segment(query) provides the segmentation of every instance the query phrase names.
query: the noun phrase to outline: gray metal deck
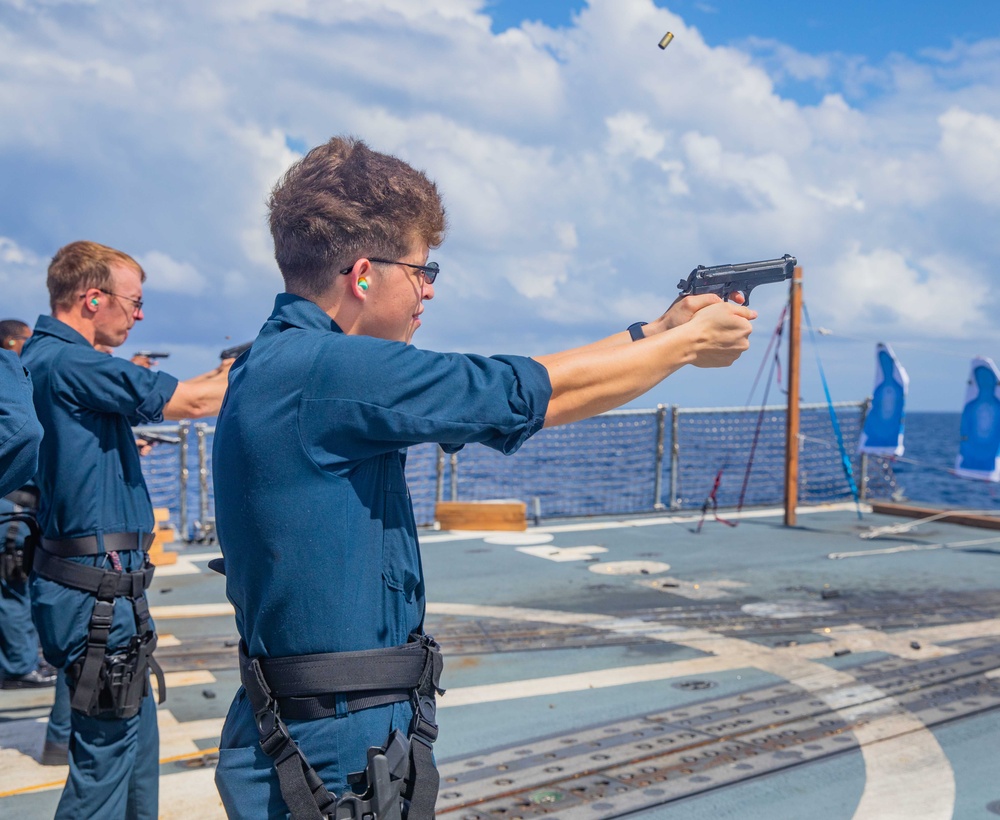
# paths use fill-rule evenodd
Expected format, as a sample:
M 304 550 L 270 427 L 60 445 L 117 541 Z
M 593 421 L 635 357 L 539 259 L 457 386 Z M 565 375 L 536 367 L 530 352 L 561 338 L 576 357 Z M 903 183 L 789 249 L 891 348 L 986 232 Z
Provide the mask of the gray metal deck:
M 782 527 L 780 510 L 752 510 L 733 528 L 711 521 L 696 535 L 690 515 L 567 522 L 516 533 L 423 533 L 422 541 L 429 596 L 427 628 L 442 643 L 447 656 L 437 752 L 443 775 L 438 816 L 466 820 L 548 817 L 567 819 L 632 816 L 646 818 L 987 818 L 1000 813 L 1000 533 L 935 522 L 873 540 L 861 540 L 861 532 L 901 520 L 829 507 L 804 511 L 796 528 Z M 212 782 L 214 750 L 226 709 L 237 685 L 235 631 L 221 580 L 204 566 L 212 554 L 187 548 L 174 565 L 159 570 L 150 595 L 162 640 L 158 656 L 168 674 L 168 701 L 160 709 L 162 818 L 223 817 Z M 0 692 L 0 818 L 52 817 L 65 771 L 37 765 L 50 692 Z

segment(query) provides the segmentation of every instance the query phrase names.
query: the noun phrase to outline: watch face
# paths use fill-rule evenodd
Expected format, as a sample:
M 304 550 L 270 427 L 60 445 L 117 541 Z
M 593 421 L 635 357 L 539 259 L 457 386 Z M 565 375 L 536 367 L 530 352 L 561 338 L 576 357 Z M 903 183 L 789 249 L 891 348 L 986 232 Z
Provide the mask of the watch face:
M 647 323 L 645 322 L 636 322 L 629 326 L 627 329 L 633 341 L 637 341 L 644 338 L 644 333 L 642 329 Z

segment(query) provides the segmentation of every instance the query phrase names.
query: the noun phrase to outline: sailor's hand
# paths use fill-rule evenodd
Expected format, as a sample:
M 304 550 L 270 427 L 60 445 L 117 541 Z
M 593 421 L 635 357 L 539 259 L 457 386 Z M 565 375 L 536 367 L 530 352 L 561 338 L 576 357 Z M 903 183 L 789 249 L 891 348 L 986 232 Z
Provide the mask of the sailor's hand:
M 693 340 L 694 365 L 700 367 L 725 367 L 733 363 L 749 346 L 749 337 L 752 330 L 751 321 L 757 317 L 757 312 L 733 301 L 723 302 L 716 297 L 717 302 L 700 308 L 688 323 L 688 331 L 694 334 Z
M 676 299 L 662 316 L 652 324 L 656 326 L 654 332 L 658 332 L 671 329 L 687 323 L 701 310 L 705 308 L 723 301 L 717 294 L 700 294 L 699 295 L 681 296 Z M 741 305 L 745 302 L 742 292 L 734 292 L 729 295 L 729 300 Z

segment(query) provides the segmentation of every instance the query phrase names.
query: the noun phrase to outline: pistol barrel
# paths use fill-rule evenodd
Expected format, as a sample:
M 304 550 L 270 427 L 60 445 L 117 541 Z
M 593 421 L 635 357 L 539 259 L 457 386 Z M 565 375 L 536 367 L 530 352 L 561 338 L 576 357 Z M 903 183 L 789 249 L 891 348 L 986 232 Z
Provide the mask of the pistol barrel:
M 741 292 L 744 296 L 745 304 L 749 304 L 750 293 L 758 285 L 783 281 L 792 277 L 797 261 L 795 257 L 787 254 L 780 258 L 755 262 L 731 264 L 710 267 L 700 266 L 694 269 L 686 279 L 682 279 L 678 284 L 682 296 L 705 293 L 715 293 L 727 300 L 730 293 Z

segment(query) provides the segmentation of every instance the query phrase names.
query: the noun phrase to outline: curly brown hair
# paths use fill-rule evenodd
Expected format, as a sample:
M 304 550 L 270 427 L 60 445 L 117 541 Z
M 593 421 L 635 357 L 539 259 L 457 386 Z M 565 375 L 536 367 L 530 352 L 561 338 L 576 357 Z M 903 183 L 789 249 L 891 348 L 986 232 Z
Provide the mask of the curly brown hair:
M 304 296 L 319 296 L 328 290 L 337 271 L 368 255 L 394 259 L 410 251 L 415 238 L 433 249 L 442 243 L 446 227 L 445 211 L 435 184 L 419 171 L 394 156 L 372 151 L 363 141 L 350 137 L 337 137 L 313 149 L 291 167 L 273 189 L 269 199 L 270 227 L 275 247 L 275 258 L 288 290 Z
M 92 241 L 77 241 L 66 245 L 58 250 L 49 264 L 47 282 L 52 310 L 72 307 L 81 292 L 93 288 L 109 291 L 113 289 L 112 265 L 119 263 L 134 268 L 140 275 L 142 282 L 147 277 L 141 266 L 129 255 L 116 249 Z

